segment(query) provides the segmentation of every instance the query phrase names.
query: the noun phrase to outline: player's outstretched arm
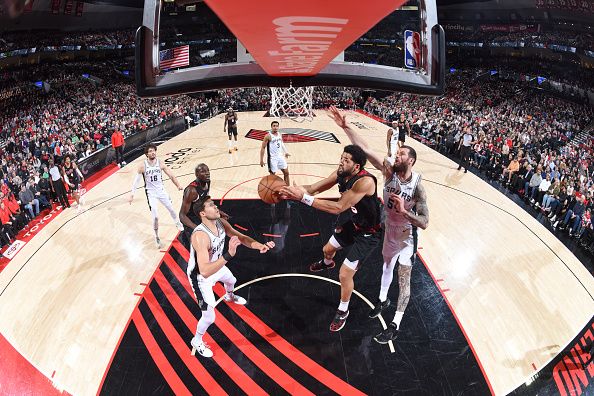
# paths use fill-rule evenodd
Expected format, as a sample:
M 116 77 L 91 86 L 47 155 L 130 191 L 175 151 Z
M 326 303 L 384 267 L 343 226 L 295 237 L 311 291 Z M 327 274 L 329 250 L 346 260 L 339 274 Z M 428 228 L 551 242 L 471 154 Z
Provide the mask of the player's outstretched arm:
M 161 168 L 164 173 L 168 176 L 175 185 L 176 186 L 178 190 L 182 190 L 183 188 L 179 183 L 177 179 L 168 166 L 163 163 L 161 163 Z
M 132 183 L 131 192 L 127 201 L 131 204 L 134 198 L 135 192 L 141 178 L 141 176 L 144 172 L 144 163 L 140 163 L 138 167 L 134 178 Z
M 346 115 L 340 113 L 340 111 L 332 105 L 329 110 L 329 117 L 333 119 L 338 126 L 342 128 L 349 138 L 352 143 L 361 147 L 367 155 L 369 162 L 377 169 L 385 173 L 383 158 L 372 150 L 364 139 L 354 131 L 350 125 L 346 120 Z
M 261 254 L 266 252 L 271 249 L 275 246 L 274 242 L 270 241 L 263 244 L 244 234 L 243 234 L 232 227 L 228 221 L 222 218 L 221 217 L 221 221 L 225 228 L 225 231 L 227 235 L 238 238 L 241 243 L 245 246 L 252 249 L 259 250 Z
M 294 199 L 320 210 L 333 214 L 339 214 L 358 203 L 365 195 L 373 194 L 375 190 L 375 184 L 371 178 L 366 177 L 357 181 L 350 190 L 343 193 L 338 201 L 334 201 L 326 199 L 316 198 L 295 187 L 284 187 L 280 190 L 283 197 L 287 196 L 291 197 L 286 199 Z

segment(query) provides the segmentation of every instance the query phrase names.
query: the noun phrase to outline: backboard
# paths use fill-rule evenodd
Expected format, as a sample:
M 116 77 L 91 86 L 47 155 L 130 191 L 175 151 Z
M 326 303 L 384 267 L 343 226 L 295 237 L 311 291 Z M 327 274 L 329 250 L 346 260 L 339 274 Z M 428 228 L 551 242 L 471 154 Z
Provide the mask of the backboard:
M 136 82 L 138 94 L 143 97 L 170 95 L 227 88 L 263 86 L 273 87 L 306 86 L 341 86 L 436 95 L 443 94 L 445 73 L 445 44 L 443 28 L 438 24 L 435 0 L 411 0 L 404 4 L 402 0 L 369 0 L 365 2 L 350 0 L 299 0 L 296 4 L 275 0 L 260 0 L 256 2 L 232 2 L 217 0 L 180 5 L 173 1 L 145 0 L 143 24 L 136 32 Z

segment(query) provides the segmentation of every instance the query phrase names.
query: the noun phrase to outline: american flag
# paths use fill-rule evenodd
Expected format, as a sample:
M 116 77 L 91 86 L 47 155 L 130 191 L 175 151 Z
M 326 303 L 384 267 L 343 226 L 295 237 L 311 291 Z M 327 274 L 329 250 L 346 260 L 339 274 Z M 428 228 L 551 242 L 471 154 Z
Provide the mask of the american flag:
M 165 50 L 159 52 L 159 63 L 160 69 L 166 69 L 185 66 L 189 66 L 189 45 L 183 46 Z

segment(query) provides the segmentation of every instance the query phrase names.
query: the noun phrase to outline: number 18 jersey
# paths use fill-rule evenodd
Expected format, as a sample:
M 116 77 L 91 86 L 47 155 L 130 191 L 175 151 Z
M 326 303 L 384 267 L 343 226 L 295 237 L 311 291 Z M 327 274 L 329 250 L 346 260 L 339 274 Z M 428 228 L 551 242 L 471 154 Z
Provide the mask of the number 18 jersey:
M 158 158 L 153 165 L 150 165 L 148 160 L 144 160 L 144 174 L 143 174 L 145 182 L 147 194 L 152 193 L 158 193 L 164 191 L 164 188 L 162 178 L 162 171 L 160 167 L 160 163 Z

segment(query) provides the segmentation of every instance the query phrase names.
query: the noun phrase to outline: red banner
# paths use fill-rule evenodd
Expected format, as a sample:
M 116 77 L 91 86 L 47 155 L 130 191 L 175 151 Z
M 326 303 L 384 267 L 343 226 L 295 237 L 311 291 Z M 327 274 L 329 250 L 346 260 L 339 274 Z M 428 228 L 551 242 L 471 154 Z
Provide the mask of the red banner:
M 73 6 L 74 0 L 66 0 L 65 6 L 64 9 L 64 15 L 71 15 L 72 13 Z
M 52 0 L 51 3 L 51 10 L 52 14 L 59 14 L 60 10 L 60 6 L 61 0 Z
M 81 17 L 83 13 L 84 2 L 82 1 L 77 1 L 76 8 L 76 15 L 77 17 Z
M 205 0 L 208 5 L 219 17 L 249 51 L 261 67 L 271 76 L 302 76 L 315 75 L 346 48 L 384 18 L 402 5 L 407 0 L 373 0 L 363 3 L 359 0 L 303 0 L 285 1 L 273 0 L 247 1 Z

